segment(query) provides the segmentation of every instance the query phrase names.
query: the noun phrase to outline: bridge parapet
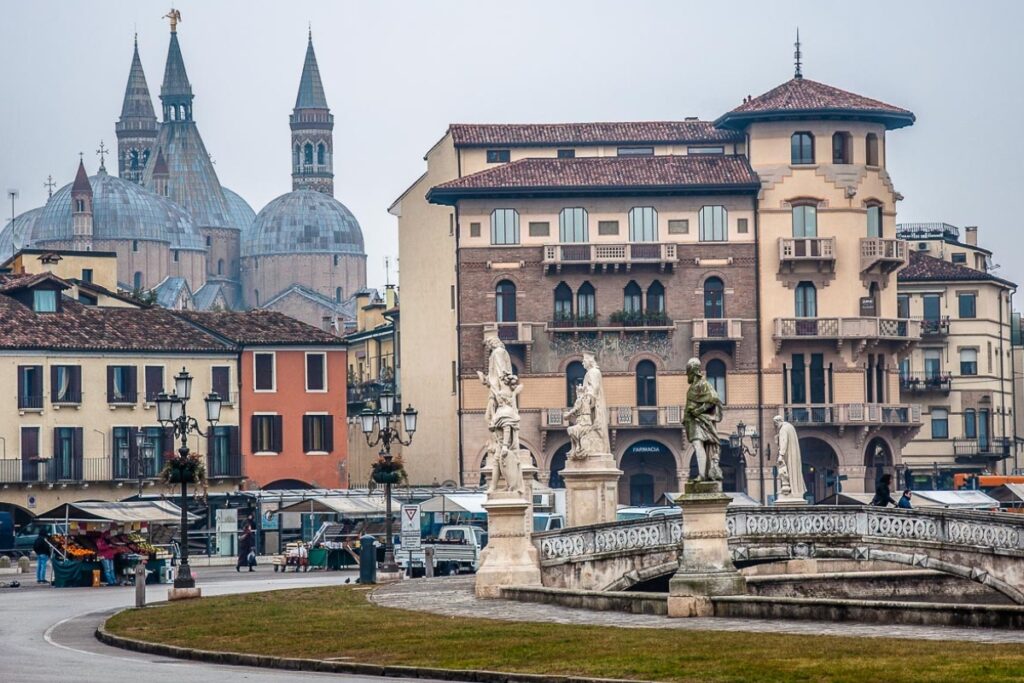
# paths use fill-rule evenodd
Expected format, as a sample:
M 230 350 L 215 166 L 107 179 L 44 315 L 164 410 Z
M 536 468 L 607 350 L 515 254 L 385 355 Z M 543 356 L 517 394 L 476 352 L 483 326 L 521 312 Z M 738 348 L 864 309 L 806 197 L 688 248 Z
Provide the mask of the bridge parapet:
M 605 556 L 626 553 L 650 551 L 675 548 L 680 543 L 682 536 L 682 523 L 680 517 L 658 517 L 569 528 L 533 534 L 534 543 L 539 552 L 542 566 L 599 559 Z

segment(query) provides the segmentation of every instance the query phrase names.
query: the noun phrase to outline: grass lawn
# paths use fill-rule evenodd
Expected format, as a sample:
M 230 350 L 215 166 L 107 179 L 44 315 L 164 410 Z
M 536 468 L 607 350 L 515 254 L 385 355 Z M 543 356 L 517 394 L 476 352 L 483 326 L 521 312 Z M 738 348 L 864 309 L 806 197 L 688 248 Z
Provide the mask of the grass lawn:
M 122 636 L 192 648 L 310 658 L 341 658 L 382 664 L 494 670 L 666 681 L 847 682 L 987 682 L 1024 681 L 1024 646 L 866 638 L 580 626 L 456 618 L 378 607 L 368 602 L 366 589 L 355 587 L 326 587 L 207 598 L 119 614 L 108 622 L 108 630 Z

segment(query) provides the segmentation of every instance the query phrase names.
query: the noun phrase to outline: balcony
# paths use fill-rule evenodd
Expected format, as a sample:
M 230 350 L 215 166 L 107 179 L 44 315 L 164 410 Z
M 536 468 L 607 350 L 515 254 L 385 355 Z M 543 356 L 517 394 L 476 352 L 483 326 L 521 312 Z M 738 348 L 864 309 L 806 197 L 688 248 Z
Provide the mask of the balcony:
M 44 400 L 42 395 L 18 395 L 17 399 L 18 411 L 41 411 L 43 408 L 43 402 Z
M 813 237 L 806 238 L 779 238 L 779 252 L 780 270 L 794 271 L 799 264 L 811 264 L 820 272 L 826 271 L 835 272 L 835 238 Z
M 605 319 L 598 316 L 588 316 L 558 319 L 547 323 L 547 332 L 552 333 L 569 333 L 573 334 L 584 333 L 614 333 L 621 334 L 631 332 L 667 332 L 675 329 L 675 323 L 663 313 L 639 314 L 626 314 L 622 311 L 617 311 Z
M 692 338 L 694 342 L 703 341 L 737 341 L 742 339 L 742 321 L 738 319 L 694 319 L 692 330 Z
M 80 406 L 82 402 L 82 392 L 80 391 L 67 390 L 60 396 L 53 397 L 51 401 L 54 407 L 58 408 L 64 406 L 69 406 L 71 407 Z
M 112 407 L 122 405 L 136 405 L 138 398 L 137 390 L 127 390 L 123 391 L 108 392 L 107 397 L 108 404 Z
M 950 316 L 945 316 L 938 318 L 926 318 L 921 320 L 921 328 L 923 336 L 932 337 L 948 335 L 950 327 Z
M 682 424 L 683 407 L 678 406 L 617 406 L 608 408 L 608 423 L 610 429 L 630 429 L 654 427 L 669 427 L 680 428 Z M 549 408 L 543 410 L 541 429 L 546 430 L 564 429 L 569 426 L 563 417 L 565 408 Z
M 347 388 L 347 403 L 351 406 L 354 404 L 362 404 L 368 402 L 376 403 L 381 393 L 388 392 L 394 393 L 396 389 L 394 382 L 390 381 L 367 381 L 356 384 L 349 384 Z
M 212 479 L 239 478 L 242 476 L 241 457 L 240 453 L 227 453 L 223 454 L 207 454 L 207 471 L 208 477 Z
M 485 336 L 489 335 L 496 334 L 499 339 L 506 344 L 532 344 L 533 340 L 533 331 L 531 323 L 513 322 L 504 322 L 500 323 L 488 323 L 484 325 L 483 329 Z
M 900 374 L 900 383 L 901 391 L 918 394 L 927 393 L 941 393 L 947 395 L 951 392 L 951 376 L 948 374 L 932 373 L 913 374 Z
M 985 440 L 957 438 L 953 440 L 954 454 L 958 463 L 967 464 L 978 461 L 1002 460 L 1008 458 L 1011 453 L 1011 439 L 1002 437 L 998 437 Z
M 921 406 L 917 404 L 896 404 L 855 403 L 851 404 L 823 404 L 787 405 L 782 408 L 786 420 L 796 426 L 834 426 L 842 428 L 849 426 L 895 426 L 916 427 L 921 425 Z
M 561 272 L 562 266 L 587 266 L 592 272 L 600 268 L 603 272 L 610 269 L 614 272 L 622 269 L 628 272 L 632 266 L 641 264 L 659 266 L 661 270 L 672 269 L 678 261 L 677 244 L 668 243 L 643 242 L 622 244 L 564 244 L 544 245 L 543 263 L 546 274 L 552 267 L 556 273 Z
M 861 256 L 860 269 L 862 273 L 875 272 L 882 274 L 888 274 L 900 268 L 906 264 L 908 259 L 907 244 L 904 240 L 888 238 L 861 238 L 860 242 L 861 250 Z
M 844 341 L 858 342 L 855 357 L 870 343 L 891 342 L 908 345 L 921 339 L 921 320 L 876 318 L 872 317 L 861 317 L 857 318 L 776 318 L 773 336 L 777 353 L 784 343 L 792 340 L 835 341 L 839 352 Z

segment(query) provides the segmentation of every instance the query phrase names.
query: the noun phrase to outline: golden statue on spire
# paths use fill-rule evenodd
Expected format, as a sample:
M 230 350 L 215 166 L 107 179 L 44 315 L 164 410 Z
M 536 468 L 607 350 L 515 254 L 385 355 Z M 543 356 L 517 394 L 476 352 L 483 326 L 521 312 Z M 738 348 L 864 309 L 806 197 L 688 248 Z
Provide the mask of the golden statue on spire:
M 171 33 L 176 33 L 176 29 L 177 25 L 181 20 L 181 16 L 180 11 L 172 7 L 168 13 L 161 18 L 168 18 L 170 21 L 170 27 Z

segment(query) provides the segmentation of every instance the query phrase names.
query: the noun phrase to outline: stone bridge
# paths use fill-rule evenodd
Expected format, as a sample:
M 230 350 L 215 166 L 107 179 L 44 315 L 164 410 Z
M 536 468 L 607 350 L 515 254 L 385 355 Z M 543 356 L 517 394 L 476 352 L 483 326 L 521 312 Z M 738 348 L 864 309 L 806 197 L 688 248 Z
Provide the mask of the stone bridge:
M 728 540 L 733 561 L 740 567 L 766 562 L 804 558 L 830 558 L 863 561 L 884 561 L 935 570 L 979 582 L 1001 592 L 1018 604 L 1024 604 L 1024 515 L 952 510 L 909 510 L 840 506 L 812 506 L 794 509 L 766 507 L 734 508 L 727 512 Z M 588 590 L 621 591 L 648 580 L 675 573 L 683 533 L 681 517 L 673 516 L 609 523 L 536 533 L 531 536 L 540 556 L 542 581 L 545 586 Z

